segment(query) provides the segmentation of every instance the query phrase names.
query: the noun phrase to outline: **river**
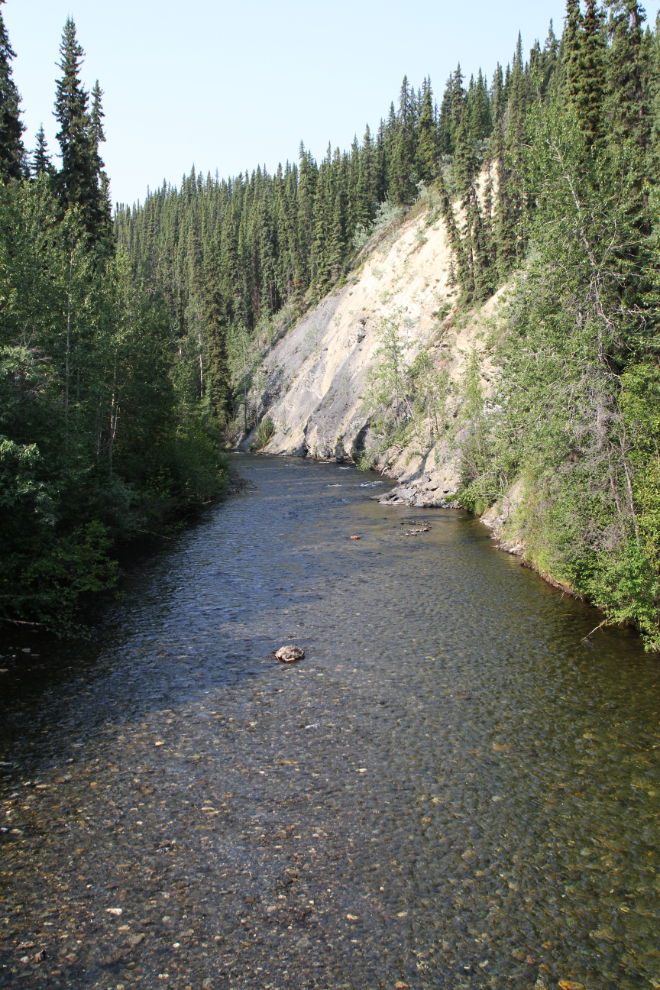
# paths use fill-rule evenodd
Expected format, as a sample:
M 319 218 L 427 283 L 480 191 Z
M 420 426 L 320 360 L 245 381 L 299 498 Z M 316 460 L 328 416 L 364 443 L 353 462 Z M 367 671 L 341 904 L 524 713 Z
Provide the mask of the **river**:
M 31 633 L 5 633 L 0 662 L 0 789 L 0 986 L 30 988 L 349 988 L 660 988 L 660 664 L 631 632 L 612 630 L 581 640 L 599 622 L 598 613 L 558 593 L 513 558 L 494 549 L 486 528 L 464 512 L 384 508 L 368 498 L 390 483 L 339 465 L 240 455 L 233 462 L 251 487 L 213 508 L 199 523 L 131 564 L 124 598 L 99 607 L 91 641 L 60 645 Z M 291 667 L 276 663 L 272 651 L 291 641 L 305 648 L 307 659 Z M 429 523 L 431 532 L 412 534 L 413 519 Z

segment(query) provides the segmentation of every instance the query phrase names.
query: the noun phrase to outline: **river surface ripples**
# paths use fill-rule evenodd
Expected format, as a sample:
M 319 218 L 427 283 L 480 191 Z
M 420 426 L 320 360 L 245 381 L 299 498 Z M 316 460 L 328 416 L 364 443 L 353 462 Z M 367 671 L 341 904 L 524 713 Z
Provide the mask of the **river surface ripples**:
M 587 645 L 581 639 L 599 622 L 598 613 L 565 597 L 510 557 L 494 549 L 486 528 L 463 512 L 385 508 L 369 500 L 376 477 L 339 466 L 239 455 L 233 461 L 252 489 L 215 506 L 201 522 L 131 565 L 125 599 L 101 607 L 92 641 L 59 645 L 34 634 L 6 633 L 0 653 L 0 793 L 0 987 L 205 990 L 220 988 L 549 988 L 601 990 L 660 986 L 660 664 L 626 631 L 597 632 Z M 271 652 L 291 641 L 307 650 L 303 663 L 278 665 Z M 428 522 L 432 531 L 410 535 L 412 520 Z

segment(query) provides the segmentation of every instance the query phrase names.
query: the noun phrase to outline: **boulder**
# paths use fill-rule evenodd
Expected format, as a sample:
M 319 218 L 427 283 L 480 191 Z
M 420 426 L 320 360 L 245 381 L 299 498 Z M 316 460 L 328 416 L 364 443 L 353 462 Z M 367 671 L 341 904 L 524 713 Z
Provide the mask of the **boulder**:
M 289 663 L 299 660 L 304 659 L 305 655 L 304 650 L 295 645 L 285 645 L 275 653 L 276 658 L 282 662 Z

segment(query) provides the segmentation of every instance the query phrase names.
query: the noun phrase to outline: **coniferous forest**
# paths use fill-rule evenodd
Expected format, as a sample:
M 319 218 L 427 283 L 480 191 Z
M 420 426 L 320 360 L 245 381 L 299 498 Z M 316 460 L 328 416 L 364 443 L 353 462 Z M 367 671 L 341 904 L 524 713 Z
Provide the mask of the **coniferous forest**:
M 117 248 L 106 176 L 100 150 L 104 138 L 102 92 L 98 84 L 87 94 L 79 80 L 83 52 L 72 20 L 67 21 L 62 38 L 60 72 L 55 98 L 61 166 L 55 168 L 40 129 L 33 154 L 26 154 L 18 94 L 12 78 L 13 51 L 0 15 L 0 171 L 0 307 L 0 614 L 6 620 L 36 622 L 59 631 L 71 630 L 81 595 L 115 587 L 119 571 L 112 550 L 118 541 L 187 514 L 213 497 L 222 485 L 224 470 L 216 440 L 197 414 L 198 396 L 191 395 L 179 371 L 175 327 L 164 301 L 142 289 L 127 251 Z
M 3 553 L 0 586 L 3 616 L 56 624 L 66 622 L 80 593 L 112 586 L 117 576 L 110 549 L 117 540 L 157 525 L 213 497 L 222 482 L 221 444 L 258 424 L 247 400 L 265 344 L 323 295 L 341 285 L 372 231 L 404 214 L 425 188 L 436 194 L 454 254 L 453 273 L 464 309 L 477 308 L 506 282 L 507 289 L 490 336 L 501 370 L 496 403 L 475 402 L 460 497 L 472 509 L 494 502 L 523 476 L 527 494 L 526 545 L 538 567 L 602 606 L 611 619 L 637 623 L 650 645 L 657 646 L 660 593 L 660 369 L 658 363 L 660 88 L 660 40 L 637 0 L 568 0 L 564 30 L 525 51 L 520 36 L 510 58 L 491 77 L 466 78 L 458 64 L 437 99 L 428 77 L 417 91 L 406 77 L 384 120 L 344 151 L 330 147 L 319 163 L 301 143 L 297 162 L 227 178 L 194 172 L 149 194 L 143 204 L 112 208 L 100 150 L 104 137 L 101 87 L 87 94 L 80 83 L 81 50 L 72 20 L 65 25 L 55 105 L 61 165 L 53 165 L 41 131 L 28 155 L 11 68 L 13 54 L 3 25 L 0 39 L 1 295 L 2 313 L 0 448 Z

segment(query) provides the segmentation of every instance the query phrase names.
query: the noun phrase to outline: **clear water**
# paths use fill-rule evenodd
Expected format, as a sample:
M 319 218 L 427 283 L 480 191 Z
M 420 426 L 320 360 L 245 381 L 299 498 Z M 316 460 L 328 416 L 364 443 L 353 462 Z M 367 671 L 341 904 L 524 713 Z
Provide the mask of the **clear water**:
M 125 599 L 104 606 L 92 642 L 71 646 L 16 632 L 3 633 L 0 700 L 0 987 L 215 988 L 579 987 L 598 990 L 660 986 L 660 660 L 646 655 L 631 632 L 598 632 L 587 646 L 580 640 L 600 621 L 597 614 L 545 584 L 517 561 L 496 550 L 482 524 L 459 512 L 385 509 L 369 499 L 373 477 L 332 465 L 247 456 L 234 459 L 254 490 L 219 504 L 201 523 L 133 563 Z M 290 668 L 277 663 L 271 652 L 289 641 L 303 646 L 308 657 Z M 406 537 L 411 517 L 431 523 L 431 532 Z

